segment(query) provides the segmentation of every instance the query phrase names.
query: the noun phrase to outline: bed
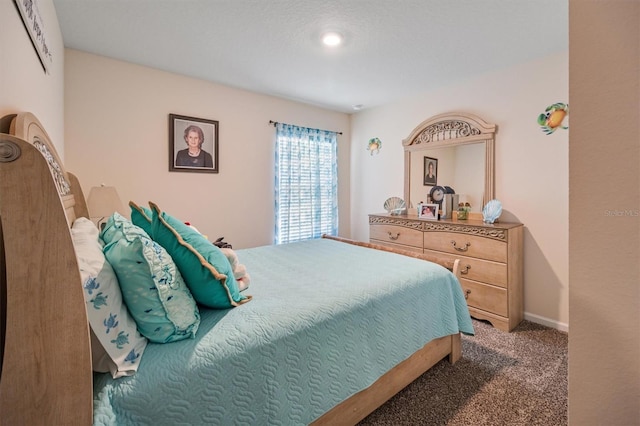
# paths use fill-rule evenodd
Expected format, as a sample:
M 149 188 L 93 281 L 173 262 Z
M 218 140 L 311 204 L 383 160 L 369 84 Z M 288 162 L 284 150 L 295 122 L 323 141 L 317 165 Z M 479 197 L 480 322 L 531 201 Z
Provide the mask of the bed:
M 43 127 L 34 115 L 23 112 L 12 118 L 10 132 L 0 136 L 0 218 L 1 340 L 0 415 L 1 424 L 336 424 L 355 424 L 445 357 L 453 364 L 460 358 L 460 333 L 473 334 L 471 319 L 457 279 L 457 263 L 436 264 L 425 255 L 399 252 L 380 246 L 333 237 L 291 244 L 237 250 L 237 255 L 251 274 L 251 301 L 229 309 L 199 308 L 200 324 L 194 338 L 164 344 L 148 343 L 135 374 L 120 378 L 92 372 L 90 332 L 77 256 L 70 230 L 75 221 L 89 216 L 78 178 L 65 171 Z

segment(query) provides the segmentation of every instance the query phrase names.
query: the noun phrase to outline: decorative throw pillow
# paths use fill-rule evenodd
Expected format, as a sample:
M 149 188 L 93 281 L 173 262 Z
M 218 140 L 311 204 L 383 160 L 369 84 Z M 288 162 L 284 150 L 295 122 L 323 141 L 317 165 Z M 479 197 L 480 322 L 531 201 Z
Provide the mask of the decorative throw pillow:
M 91 329 L 93 370 L 99 372 L 110 372 L 114 378 L 133 375 L 136 371 L 147 344 L 147 339 L 140 335 L 136 328 L 136 324 L 123 303 L 122 296 L 116 276 L 111 266 L 107 261 L 103 252 L 98 229 L 88 218 L 80 217 L 74 221 L 71 232 L 82 280 L 87 313 Z
M 223 309 L 237 306 L 250 300 L 252 296 L 247 296 L 240 293 L 231 265 L 224 254 L 201 234 L 182 222 L 161 211 L 157 205 L 150 203 L 152 214 L 152 237 L 169 252 L 183 276 L 196 301 L 205 306 L 216 309 Z
M 196 304 L 175 264 L 166 250 L 153 240 L 140 228 L 119 214 L 115 213 L 108 220 L 100 235 L 105 242 L 104 253 L 117 275 L 125 302 L 141 333 L 150 340 L 157 343 L 165 343 L 194 337 L 200 323 L 200 315 Z
M 131 209 L 131 222 L 137 226 L 141 227 L 150 237 L 152 234 L 151 226 L 152 224 L 152 213 L 150 209 L 146 207 L 139 206 L 130 200 L 129 205 Z

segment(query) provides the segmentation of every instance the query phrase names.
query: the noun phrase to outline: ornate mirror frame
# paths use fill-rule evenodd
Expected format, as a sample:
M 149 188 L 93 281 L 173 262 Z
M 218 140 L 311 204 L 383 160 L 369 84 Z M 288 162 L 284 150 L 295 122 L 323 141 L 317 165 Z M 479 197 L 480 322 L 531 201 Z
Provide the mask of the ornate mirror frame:
M 404 150 L 404 199 L 409 207 L 414 202 L 410 199 L 411 179 L 411 153 L 420 150 L 485 142 L 485 159 L 484 194 L 485 202 L 494 198 L 494 154 L 495 134 L 498 126 L 486 122 L 482 119 L 472 114 L 459 112 L 452 112 L 434 116 L 420 123 L 402 143 Z

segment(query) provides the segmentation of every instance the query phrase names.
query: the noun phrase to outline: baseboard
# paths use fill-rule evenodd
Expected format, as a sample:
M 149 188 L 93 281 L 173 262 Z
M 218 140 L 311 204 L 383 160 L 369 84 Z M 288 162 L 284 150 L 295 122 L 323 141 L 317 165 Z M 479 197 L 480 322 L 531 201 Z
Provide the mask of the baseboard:
M 524 319 L 528 321 L 543 325 L 552 328 L 568 333 L 569 331 L 569 324 L 559 322 L 548 318 L 533 314 L 525 312 L 524 315 Z

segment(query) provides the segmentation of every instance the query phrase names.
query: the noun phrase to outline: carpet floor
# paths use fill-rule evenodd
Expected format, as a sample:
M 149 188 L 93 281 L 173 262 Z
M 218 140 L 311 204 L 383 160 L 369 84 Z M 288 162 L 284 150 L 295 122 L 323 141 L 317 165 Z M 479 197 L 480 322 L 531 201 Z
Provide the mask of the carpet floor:
M 359 425 L 449 425 L 532 425 L 555 426 L 567 425 L 567 411 L 568 337 L 566 333 L 527 321 L 523 322 L 510 333 L 503 332 L 482 321 L 473 320 L 476 336 L 462 336 L 462 359 L 452 366 L 446 359 L 440 362 L 363 420 Z

